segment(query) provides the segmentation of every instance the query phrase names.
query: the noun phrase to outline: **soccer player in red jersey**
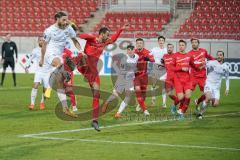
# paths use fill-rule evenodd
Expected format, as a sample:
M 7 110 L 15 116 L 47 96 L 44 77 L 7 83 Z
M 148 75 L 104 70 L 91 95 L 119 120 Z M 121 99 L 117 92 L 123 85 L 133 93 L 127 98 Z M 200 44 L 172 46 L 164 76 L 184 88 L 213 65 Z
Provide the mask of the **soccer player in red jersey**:
M 166 92 L 170 98 L 174 101 L 174 106 L 171 107 L 171 111 L 173 112 L 177 112 L 173 110 L 175 108 L 176 110 L 176 105 L 178 105 L 179 101 L 177 97 L 175 96 L 173 92 L 174 88 L 174 66 L 175 68 L 174 63 L 174 54 L 173 52 L 174 48 L 173 44 L 168 44 L 167 47 L 167 54 L 164 54 L 163 58 L 164 66 L 166 69 L 167 76 L 165 82 L 165 88 Z
M 66 95 L 70 97 L 70 99 L 73 111 L 75 112 L 77 111 L 76 102 L 75 94 L 74 94 L 73 90 L 74 76 L 72 69 L 69 67 L 68 62 L 69 59 L 73 59 L 74 58 L 74 54 L 67 48 L 64 48 L 63 54 L 63 58 L 64 70 L 68 72 L 70 76 L 70 79 L 67 83 L 65 80 L 64 84 L 65 90 Z
M 179 40 L 179 52 L 175 53 L 174 56 L 174 68 L 175 72 L 174 79 L 174 87 L 176 91 L 178 99 L 180 102 L 180 106 L 177 112 L 180 116 L 180 119 L 183 118 L 184 113 L 187 111 L 190 101 L 192 85 L 190 73 L 190 71 L 192 63 L 192 58 L 190 54 L 185 51 L 187 43 L 183 40 Z
M 155 62 L 153 55 L 152 55 L 149 53 L 151 52 L 144 48 L 144 41 L 142 38 L 138 38 L 137 40 L 136 38 L 136 47 L 135 52 L 139 57 L 137 64 L 137 70 L 135 74 L 134 85 L 135 90 L 137 98 L 137 100 L 139 104 L 136 109 L 136 111 L 140 111 L 142 109 L 144 113 L 145 116 L 150 115 L 148 111 L 144 101 L 145 101 L 146 93 L 148 82 L 148 78 L 147 67 L 148 61 L 153 62 Z M 140 108 L 139 106 L 140 104 Z
M 65 90 L 66 95 L 70 97 L 70 99 L 72 107 L 73 112 L 77 112 L 76 100 L 75 95 L 73 91 L 74 77 L 73 68 L 75 68 L 74 59 L 74 55 L 72 51 L 70 50 L 71 46 L 70 41 L 67 41 L 67 43 L 64 49 L 62 57 L 63 59 L 64 70 L 68 72 L 69 74 L 69 79 L 70 79 L 67 83 L 65 80 L 64 84 Z M 78 33 L 78 27 L 74 23 L 70 21 L 69 24 L 73 29 L 76 33 L 77 35 Z M 71 61 L 73 66 L 70 67 L 69 65 L 69 61 Z
M 201 97 L 196 100 L 195 99 L 196 109 L 197 109 L 199 104 L 205 99 L 205 94 L 203 94 L 205 82 L 206 80 L 206 60 L 214 60 L 214 56 L 213 58 L 205 49 L 201 48 L 199 48 L 200 41 L 198 39 L 194 38 L 192 38 L 191 41 L 192 46 L 192 50 L 188 53 L 193 57 L 193 63 L 194 67 L 191 68 L 192 87 L 193 92 L 198 84 L 200 90 L 202 93 Z
M 106 46 L 115 42 L 120 35 L 122 31 L 123 31 L 128 28 L 129 24 L 125 24 L 121 29 L 117 31 L 114 35 L 110 36 L 110 31 L 108 28 L 104 27 L 99 30 L 99 35 L 97 36 L 86 34 L 80 34 L 80 38 L 86 40 L 86 43 L 84 51 L 85 54 L 84 57 L 86 65 L 77 67 L 78 71 L 83 74 L 86 79 L 87 79 L 92 90 L 93 98 L 92 104 L 93 110 L 93 117 L 92 126 L 95 130 L 100 131 L 98 124 L 99 103 L 100 93 L 99 94 L 100 84 L 100 79 L 97 67 L 97 65 L 99 58 L 103 51 Z M 79 55 L 76 59 L 76 63 L 77 63 L 82 60 L 82 55 Z

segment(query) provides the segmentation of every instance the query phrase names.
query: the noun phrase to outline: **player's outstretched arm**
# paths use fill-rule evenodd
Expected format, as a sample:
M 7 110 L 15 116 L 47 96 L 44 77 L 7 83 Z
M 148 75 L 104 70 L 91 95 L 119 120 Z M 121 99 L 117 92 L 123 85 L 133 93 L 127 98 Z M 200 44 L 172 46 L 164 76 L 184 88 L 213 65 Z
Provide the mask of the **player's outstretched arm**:
M 80 38 L 86 40 L 94 40 L 96 37 L 94 35 L 86 34 L 87 33 L 83 33 L 79 35 Z
M 41 58 L 39 62 L 39 66 L 42 67 L 44 62 L 44 58 L 46 50 L 47 43 L 45 40 L 41 48 Z
M 80 44 L 76 38 L 72 38 L 72 40 L 75 46 L 80 52 L 81 54 L 85 55 L 85 54 Z
M 130 25 L 128 24 L 124 24 L 126 25 L 122 25 L 124 26 L 116 32 L 116 33 L 111 36 L 109 44 L 114 43 L 118 38 L 122 32 L 127 30 L 128 29 Z

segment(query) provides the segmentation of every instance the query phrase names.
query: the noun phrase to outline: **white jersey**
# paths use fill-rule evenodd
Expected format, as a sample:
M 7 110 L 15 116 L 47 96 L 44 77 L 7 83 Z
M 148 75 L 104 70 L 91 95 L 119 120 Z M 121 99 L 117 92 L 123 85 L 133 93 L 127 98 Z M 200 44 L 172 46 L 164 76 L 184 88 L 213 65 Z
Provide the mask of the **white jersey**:
M 61 56 L 69 38 L 74 38 L 76 37 L 76 33 L 71 26 L 66 27 L 65 29 L 61 29 L 59 28 L 54 24 L 47 28 L 44 32 L 44 40 L 49 43 L 48 44 L 46 50 L 46 54 L 54 54 L 60 56 Z
M 207 75 L 206 84 L 210 84 L 220 89 L 221 85 L 222 78 L 225 77 L 226 79 L 226 90 L 229 90 L 229 70 L 228 66 L 224 63 L 222 64 L 220 63 L 216 60 L 210 60 L 212 61 L 208 61 L 206 65 L 207 69 Z
M 35 73 L 38 72 L 44 73 L 48 73 L 52 71 L 52 67 L 48 65 L 44 64 L 42 65 L 44 66 L 40 67 L 39 64 L 41 57 L 41 49 L 40 47 L 36 47 L 36 49 L 35 47 L 30 55 L 30 58 L 28 60 L 26 64 L 26 66 L 30 66 L 30 64 L 33 60 L 34 61 L 36 65 L 35 68 Z
M 161 49 L 160 47 L 156 47 L 151 50 L 151 53 L 154 57 L 156 65 L 157 64 L 162 64 L 161 61 L 163 57 L 164 54 L 167 54 L 167 48 L 163 48 Z
M 121 93 L 125 90 L 130 90 L 130 91 L 134 90 L 134 85 L 133 81 L 135 77 L 135 72 L 137 69 L 137 64 L 139 56 L 136 54 L 133 55 L 135 56 L 132 56 L 120 54 L 119 56 L 118 54 L 117 60 L 113 62 L 113 67 L 117 73 L 117 79 L 115 83 L 114 90 L 115 90 L 119 93 Z M 116 63 L 114 62 L 118 62 L 118 66 Z
M 128 55 L 123 55 L 120 57 L 119 64 L 117 67 L 114 62 L 113 67 L 114 68 L 118 75 L 119 78 L 120 76 L 127 80 L 133 80 L 135 76 L 135 72 L 137 68 L 137 64 L 139 57 L 137 54 L 133 54 L 135 55 L 131 57 Z

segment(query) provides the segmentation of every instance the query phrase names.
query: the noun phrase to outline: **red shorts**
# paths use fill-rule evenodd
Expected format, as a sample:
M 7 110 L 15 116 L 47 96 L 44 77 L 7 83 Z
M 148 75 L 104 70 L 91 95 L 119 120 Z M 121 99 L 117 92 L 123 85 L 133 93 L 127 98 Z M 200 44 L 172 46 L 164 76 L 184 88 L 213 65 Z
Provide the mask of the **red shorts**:
M 192 90 L 194 91 L 197 85 L 199 86 L 200 91 L 202 91 L 203 93 L 206 79 L 206 77 L 191 77 L 192 79 L 191 78 L 192 82 Z
M 165 81 L 165 88 L 168 93 L 170 91 L 173 90 L 174 86 L 174 77 L 167 77 L 167 79 Z
M 184 79 L 185 78 L 180 78 L 176 76 L 174 78 L 174 87 L 176 91 L 176 93 L 185 93 L 186 90 L 191 90 L 192 88 L 192 83 L 190 78 Z
M 142 74 L 144 75 L 137 76 L 135 77 L 134 82 L 134 86 L 137 87 L 138 86 L 142 88 L 143 87 L 145 87 L 146 88 L 148 84 L 148 75 L 146 74 Z
M 85 66 L 81 67 L 79 67 L 77 68 L 80 73 L 84 76 L 90 85 L 94 85 L 92 84 L 97 83 L 99 86 L 100 84 L 100 80 L 99 73 L 96 71 L 92 71 L 89 67 Z

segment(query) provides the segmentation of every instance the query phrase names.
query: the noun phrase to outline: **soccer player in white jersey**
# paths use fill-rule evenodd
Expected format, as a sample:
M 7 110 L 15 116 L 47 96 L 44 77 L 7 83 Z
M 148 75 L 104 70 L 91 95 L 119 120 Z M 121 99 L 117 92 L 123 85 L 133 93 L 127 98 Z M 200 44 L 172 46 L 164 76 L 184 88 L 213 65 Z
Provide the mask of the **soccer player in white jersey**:
M 166 72 L 165 67 L 164 69 L 164 64 L 162 63 L 162 59 L 164 54 L 167 54 L 167 48 L 163 45 L 165 45 L 165 37 L 163 36 L 159 36 L 158 38 L 158 42 L 159 46 L 154 48 L 151 50 L 151 54 L 154 56 L 155 62 L 154 64 L 153 62 L 153 67 L 151 72 L 152 86 L 152 97 L 151 106 L 155 106 L 156 100 L 156 88 L 157 82 L 163 78 Z M 164 83 L 162 83 L 162 101 L 163 99 L 162 107 L 165 108 L 166 108 L 166 100 L 167 98 Z
M 61 101 L 63 109 L 63 112 L 67 115 L 74 117 L 76 117 L 76 115 L 70 112 L 67 104 L 65 91 L 63 85 L 64 81 L 69 81 L 70 77 L 68 72 L 64 70 L 62 59 L 63 50 L 66 45 L 68 38 L 71 38 L 76 48 L 80 51 L 82 51 L 82 49 L 79 43 L 76 38 L 76 33 L 73 29 L 69 24 L 68 18 L 68 14 L 64 11 L 60 11 L 55 15 L 55 19 L 56 23 L 55 23 L 49 27 L 44 31 L 44 41 L 41 52 L 42 52 L 42 56 L 39 64 L 41 67 L 44 63 L 45 64 L 52 66 L 57 68 L 56 69 L 52 75 L 58 75 L 54 77 L 58 77 L 53 81 L 56 82 L 57 92 L 60 101 Z M 50 97 L 51 88 L 48 88 L 45 93 L 45 97 Z M 69 66 L 71 66 L 72 70 L 74 70 L 74 66 L 73 68 L 71 63 Z M 52 84 L 50 84 L 51 86 L 52 88 Z M 84 54 L 83 51 L 82 54 Z
M 215 106 L 219 105 L 220 95 L 221 83 L 223 78 L 225 77 L 226 81 L 226 86 L 225 95 L 227 96 L 229 93 L 229 83 L 230 85 L 229 76 L 229 70 L 228 66 L 224 62 L 224 52 L 222 51 L 217 51 L 217 56 L 216 60 L 214 60 L 208 61 L 206 65 L 207 69 L 207 77 L 206 82 L 204 88 L 204 92 L 206 96 L 205 101 L 207 105 L 210 101 L 212 101 L 212 105 Z M 202 118 L 202 114 L 204 113 L 206 109 L 206 105 L 203 104 L 199 113 L 197 116 L 197 117 L 201 119 Z
M 41 58 L 41 48 L 44 42 L 43 37 L 38 37 L 38 47 L 34 48 L 26 64 L 26 66 L 25 70 L 28 74 L 29 71 L 28 70 L 32 61 L 38 62 L 37 63 L 35 70 L 34 81 L 31 93 L 31 103 L 28 108 L 30 109 L 28 110 L 33 110 L 35 105 L 35 101 L 37 94 L 38 87 L 42 82 L 43 84 L 43 92 L 41 97 L 40 110 L 41 110 L 45 109 L 44 98 L 44 93 L 47 87 L 48 89 L 49 85 L 49 77 L 52 70 L 52 67 L 47 65 L 43 65 L 41 68 L 38 64 Z
M 135 76 L 135 72 L 137 68 L 137 64 L 139 56 L 138 55 L 134 53 L 134 46 L 132 45 L 128 45 L 127 48 L 127 55 L 121 55 L 117 61 L 116 59 L 113 63 L 113 67 L 117 74 L 117 80 L 116 80 L 112 95 L 107 99 L 102 108 L 102 112 L 105 113 L 109 104 L 121 94 L 124 92 L 125 92 L 125 97 L 124 99 L 121 103 L 117 113 L 115 114 L 115 118 L 120 118 L 122 117 L 121 114 L 125 108 L 128 104 L 130 100 L 131 95 L 134 93 L 134 85 L 133 81 Z

